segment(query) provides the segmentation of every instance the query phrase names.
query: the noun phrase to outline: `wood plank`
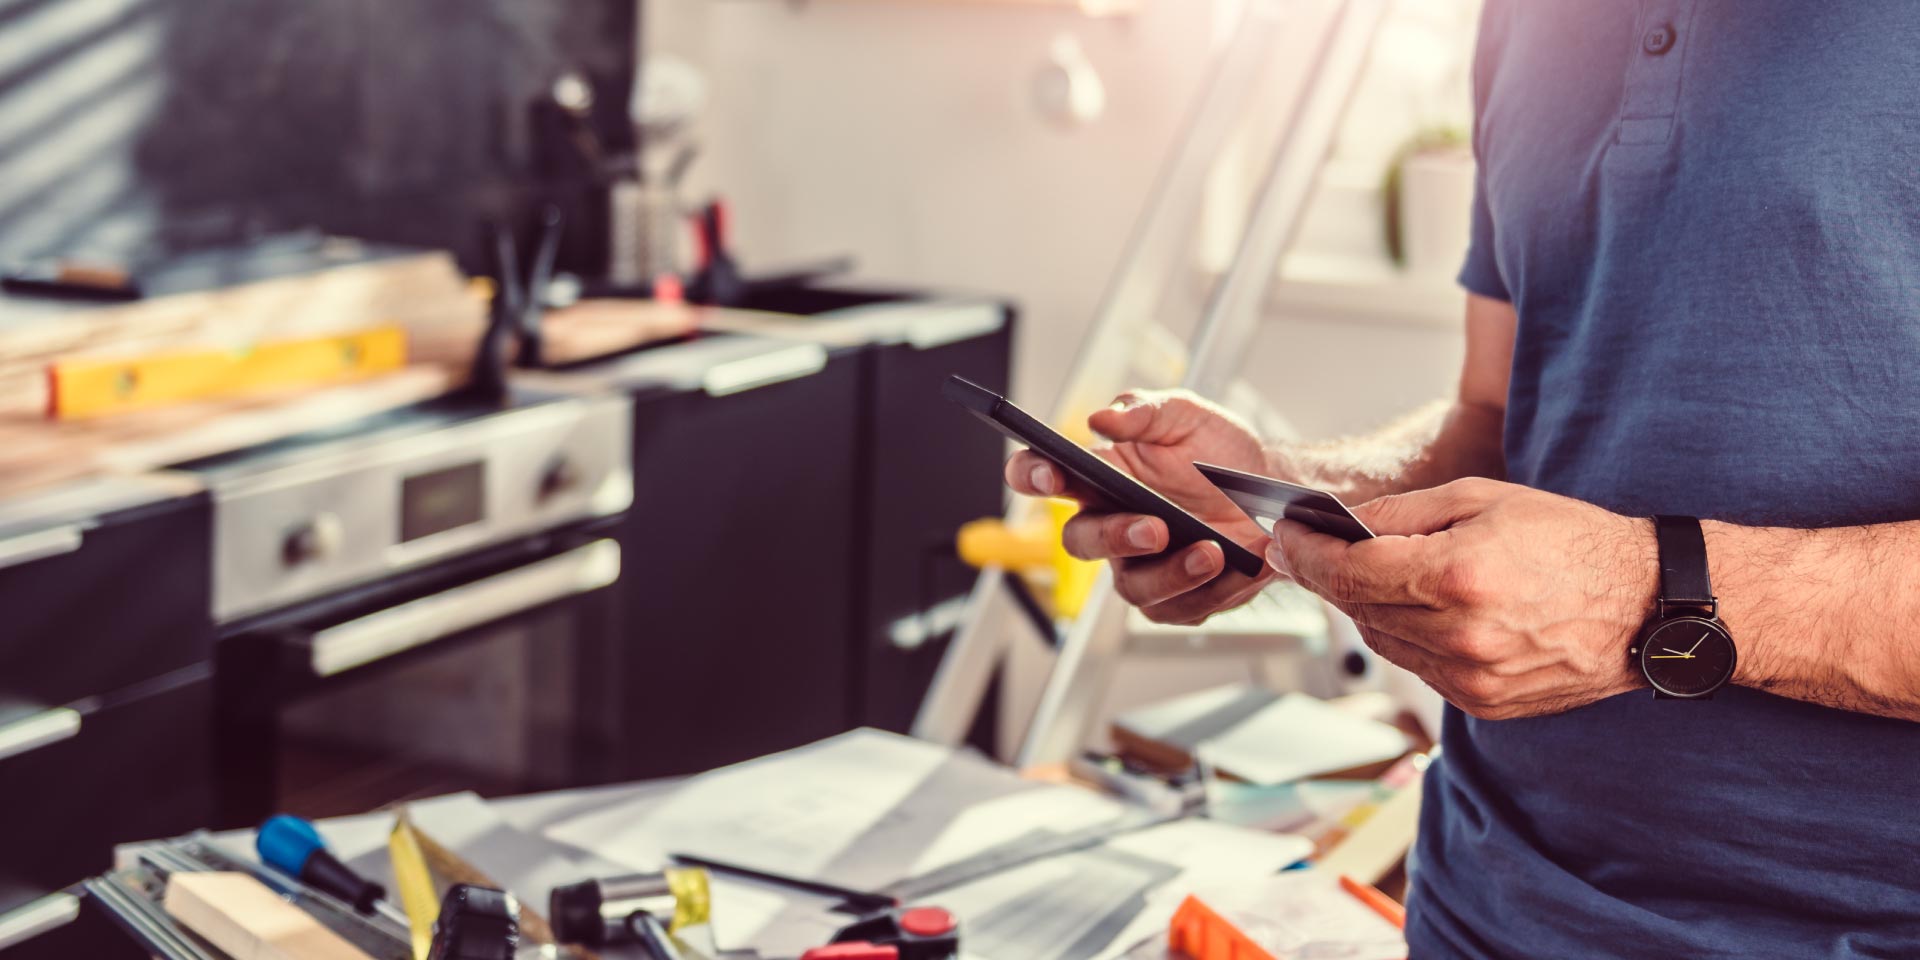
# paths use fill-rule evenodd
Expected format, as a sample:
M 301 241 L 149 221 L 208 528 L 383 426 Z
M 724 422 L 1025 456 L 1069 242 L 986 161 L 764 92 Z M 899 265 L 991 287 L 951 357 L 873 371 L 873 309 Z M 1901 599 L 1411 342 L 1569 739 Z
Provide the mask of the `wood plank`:
M 435 253 L 356 264 L 232 287 L 66 311 L 26 319 L 0 317 L 0 495 L 10 495 L 108 471 L 138 471 L 223 452 L 433 398 L 463 383 L 486 318 L 486 306 L 448 255 Z M 267 389 L 257 394 L 164 407 L 73 423 L 49 422 L 48 365 L 61 358 L 129 354 L 210 346 L 226 349 L 272 339 L 325 335 L 391 324 L 406 330 L 408 368 L 351 385 L 318 389 Z
M 36 413 L 0 412 L 0 496 L 14 495 L 61 482 L 107 472 L 137 472 L 232 450 L 438 397 L 464 383 L 464 371 L 433 365 L 415 365 L 399 372 L 360 383 L 331 388 L 191 404 L 89 421 L 53 422 Z
M 637 299 L 592 299 L 546 313 L 541 322 L 542 360 L 549 365 L 575 363 L 623 352 L 648 344 L 685 336 L 698 329 L 701 319 L 701 309 L 683 304 Z
M 377 326 L 396 325 L 408 330 L 408 356 L 417 362 L 465 365 L 485 321 L 486 307 L 447 254 L 438 253 L 355 264 L 213 290 L 178 294 L 0 324 L 0 412 L 44 412 L 48 407 L 47 366 L 56 360 L 101 355 L 126 355 L 197 347 L 242 348 L 267 340 L 326 335 Z
M 250 875 L 237 872 L 177 872 L 168 877 L 163 903 L 166 913 L 234 960 L 371 960 L 368 955 Z

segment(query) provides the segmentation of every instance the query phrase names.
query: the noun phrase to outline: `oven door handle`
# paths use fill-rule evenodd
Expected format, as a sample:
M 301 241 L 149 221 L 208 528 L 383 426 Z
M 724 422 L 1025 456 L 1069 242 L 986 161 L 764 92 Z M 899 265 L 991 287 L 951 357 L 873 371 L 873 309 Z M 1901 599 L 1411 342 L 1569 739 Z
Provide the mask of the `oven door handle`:
M 74 922 L 79 917 L 80 899 L 70 893 L 56 892 L 29 902 L 8 912 L 0 913 L 0 951 L 33 939 Z
M 477 580 L 304 635 L 293 642 L 306 649 L 315 676 L 327 677 L 410 650 L 485 623 L 609 586 L 618 578 L 621 558 L 618 543 L 604 538 L 512 570 Z

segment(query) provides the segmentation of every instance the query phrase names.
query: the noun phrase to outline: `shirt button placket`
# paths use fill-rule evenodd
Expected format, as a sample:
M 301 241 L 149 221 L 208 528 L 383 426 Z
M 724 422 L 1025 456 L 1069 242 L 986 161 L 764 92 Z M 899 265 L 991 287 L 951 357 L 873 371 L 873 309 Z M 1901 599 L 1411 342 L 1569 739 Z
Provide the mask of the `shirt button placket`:
M 1680 33 L 1680 26 L 1690 25 L 1695 0 L 1644 0 L 1639 20 L 1640 49 L 1628 66 L 1621 111 L 1618 138 L 1619 144 L 1665 144 L 1671 139 L 1684 60 L 1686 38 Z

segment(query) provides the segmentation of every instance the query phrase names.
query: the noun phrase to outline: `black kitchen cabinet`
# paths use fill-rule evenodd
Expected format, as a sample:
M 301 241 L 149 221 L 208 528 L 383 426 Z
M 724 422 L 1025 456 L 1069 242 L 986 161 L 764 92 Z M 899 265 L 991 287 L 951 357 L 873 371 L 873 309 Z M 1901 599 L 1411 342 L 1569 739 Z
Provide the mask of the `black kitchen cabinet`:
M 21 917 L 61 917 L 59 889 L 110 868 L 113 844 L 186 832 L 209 822 L 212 808 L 209 562 L 210 520 L 206 498 L 175 481 L 105 481 L 0 506 L 0 807 L 0 928 Z M 109 955 L 103 923 L 83 912 L 78 919 L 0 951 L 4 960 Z
M 858 368 L 853 358 L 831 357 L 820 347 L 747 336 L 713 335 L 645 351 L 558 375 L 578 385 L 583 377 L 632 395 L 634 500 L 620 529 L 623 627 L 608 668 L 619 678 L 614 703 L 622 738 L 615 767 L 623 780 L 691 773 L 804 744 L 850 727 L 847 640 L 852 632 L 846 586 L 858 542 L 851 515 L 858 423 Z
M 918 346 L 906 342 L 874 345 L 866 359 L 862 409 L 866 422 L 864 490 L 856 505 L 865 540 L 857 581 L 857 629 L 860 636 L 857 717 L 862 724 L 904 733 L 909 729 L 961 615 L 978 572 L 958 559 L 954 540 L 962 523 L 1003 513 L 1005 493 L 1000 479 L 1006 444 L 944 398 L 940 385 L 953 373 L 1004 394 L 1010 377 L 1011 322 L 993 331 L 937 345 Z
M 206 824 L 213 807 L 211 745 L 205 732 L 212 705 L 211 679 L 204 670 L 191 669 L 160 682 L 158 691 L 84 715 L 76 735 L 0 762 L 0 823 L 10 879 L 0 885 L 0 914 L 25 909 L 81 879 L 111 869 L 113 844 L 183 833 Z M 137 956 L 129 941 L 93 910 L 83 910 L 75 920 L 1 951 L 3 960 Z
M 113 844 L 177 834 L 206 825 L 211 804 L 211 751 L 207 728 L 212 702 L 211 673 L 203 667 L 185 670 L 150 684 L 159 689 L 80 714 L 76 733 L 0 761 L 0 832 L 6 833 L 7 862 L 16 879 L 56 888 L 109 868 Z
M 0 958 L 7 960 L 149 960 L 150 955 L 119 927 L 104 907 L 92 899 L 61 892 L 35 899 L 27 896 L 29 888 L 0 879 L 0 925 L 12 924 L 12 930 L 0 930 L 0 935 L 13 941 L 13 946 L 0 946 Z M 34 920 L 44 924 L 58 923 L 35 934 Z
M 832 347 L 835 357 L 853 360 L 859 372 L 858 454 L 850 509 L 856 547 L 846 582 L 852 629 L 847 648 L 851 722 L 905 733 L 910 727 L 959 620 L 977 574 L 956 556 L 955 536 L 963 523 L 1002 514 L 1005 495 L 1000 478 L 1006 443 L 943 398 L 941 384 L 955 373 L 1002 393 L 1009 383 L 1015 311 L 1006 301 L 977 295 L 929 293 L 859 284 L 771 291 L 744 305 L 796 318 L 768 334 L 812 341 Z M 991 719 L 974 734 L 982 747 L 991 743 Z
M 126 687 L 211 658 L 212 645 L 209 603 L 211 519 L 205 496 L 185 487 L 160 488 L 91 485 L 72 499 L 51 495 L 8 504 L 10 512 L 23 515 L 15 525 L 0 516 L 0 700 L 53 707 Z

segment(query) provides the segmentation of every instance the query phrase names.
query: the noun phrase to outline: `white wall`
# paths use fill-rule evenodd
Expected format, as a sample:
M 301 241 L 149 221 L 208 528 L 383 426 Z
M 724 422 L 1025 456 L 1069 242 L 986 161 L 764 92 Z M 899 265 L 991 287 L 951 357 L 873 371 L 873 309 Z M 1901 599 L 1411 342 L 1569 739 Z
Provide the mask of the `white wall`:
M 739 0 L 669 0 L 650 9 L 651 46 L 699 62 L 713 86 L 702 134 L 707 149 L 693 176 L 693 193 L 716 189 L 733 198 L 740 247 L 750 264 L 840 252 L 857 253 L 862 275 L 1004 292 L 1020 301 L 1023 312 L 1016 398 L 1049 402 L 1183 116 L 1205 61 L 1214 21 L 1207 2 L 1151 2 L 1138 17 L 1100 21 L 1060 8 L 986 4 L 821 0 L 799 5 Z M 1061 130 L 1033 110 L 1028 88 L 1054 37 L 1073 32 L 1107 85 L 1107 114 L 1089 127 Z
M 692 196 L 716 190 L 733 201 L 735 242 L 747 267 L 851 251 L 865 276 L 940 286 L 978 288 L 1011 295 L 1024 309 L 1016 362 L 1015 397 L 1043 407 L 1050 403 L 1197 86 L 1216 27 L 1215 5 L 1195 0 L 1145 0 L 1141 14 L 1123 20 L 1093 21 L 1065 9 L 1014 4 L 853 0 L 657 0 L 649 6 L 649 49 L 685 58 L 707 74 L 711 99 L 698 131 L 705 151 L 689 183 Z M 1452 388 L 1462 352 L 1455 327 L 1276 317 L 1253 348 L 1245 375 L 1309 437 L 1363 430 Z M 1092 125 L 1063 130 L 1037 115 L 1028 88 L 1053 39 L 1063 31 L 1075 34 L 1106 84 L 1107 113 Z M 1183 666 L 1145 665 L 1122 673 L 1110 708 L 1245 675 L 1237 662 Z M 1026 649 L 1007 699 L 1007 716 L 1021 724 L 1045 676 L 1046 657 Z M 1379 136 L 1403 137 L 1389 130 L 1357 149 L 1348 136 L 1340 153 L 1380 161 Z M 1400 111 L 1399 123 L 1432 122 L 1431 103 Z M 1390 101 L 1393 85 L 1376 82 L 1360 104 Z M 1441 19 L 1454 28 L 1472 18 L 1456 14 Z
M 933 285 L 979 288 L 1012 295 L 1023 307 L 1015 397 L 1044 407 L 1083 334 L 1147 192 L 1193 99 L 1214 35 L 1233 4 L 1198 0 L 1146 0 L 1139 15 L 1093 20 L 1066 8 L 1017 4 L 854 0 L 654 0 L 648 11 L 649 48 L 691 61 L 709 80 L 709 102 L 697 132 L 704 151 L 689 180 L 689 196 L 722 193 L 732 201 L 736 245 L 749 268 L 850 251 L 865 276 Z M 1263 337 L 1248 374 L 1310 434 L 1363 428 L 1448 387 L 1459 356 L 1453 331 L 1405 325 L 1279 320 Z M 1338 151 L 1341 157 L 1376 166 L 1414 123 L 1458 122 L 1463 91 L 1448 91 L 1445 110 L 1404 92 L 1409 81 L 1374 72 L 1361 89 Z M 1030 83 L 1054 37 L 1075 34 L 1107 87 L 1107 112 L 1093 124 L 1068 130 L 1046 120 L 1031 106 Z M 1434 0 L 1417 0 L 1389 31 L 1395 62 L 1409 61 L 1407 34 L 1471 26 L 1471 12 L 1436 16 Z M 1426 74 L 1458 73 L 1455 64 L 1423 64 Z M 1308 235 L 1337 233 L 1309 224 Z
M 709 108 L 699 130 L 705 151 L 690 181 L 692 194 L 718 190 L 732 199 L 738 247 L 748 266 L 843 252 L 856 253 L 862 274 L 877 278 L 1005 292 L 1019 300 L 1024 313 L 1015 396 L 1044 404 L 1081 334 L 1201 73 L 1212 27 L 1209 4 L 1195 0 L 1153 2 L 1136 18 L 1092 21 L 1069 9 L 1023 5 L 822 0 L 801 4 L 744 0 L 668 0 L 649 6 L 650 48 L 686 57 L 704 70 L 712 87 Z M 1029 85 L 1053 38 L 1064 30 L 1076 34 L 1107 86 L 1107 115 L 1091 126 L 1060 130 L 1030 108 Z

